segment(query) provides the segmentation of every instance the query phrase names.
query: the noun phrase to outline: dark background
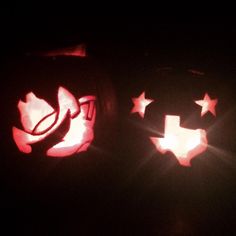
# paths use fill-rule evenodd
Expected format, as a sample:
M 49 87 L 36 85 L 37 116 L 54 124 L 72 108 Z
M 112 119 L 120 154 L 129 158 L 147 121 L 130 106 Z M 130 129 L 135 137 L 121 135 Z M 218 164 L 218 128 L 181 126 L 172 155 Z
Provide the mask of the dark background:
M 227 234 L 234 231 L 236 186 L 235 139 L 235 103 L 234 86 L 236 54 L 236 29 L 228 22 L 209 23 L 202 21 L 177 22 L 173 19 L 164 22 L 154 17 L 108 17 L 70 16 L 65 15 L 47 16 L 34 13 L 17 14 L 13 12 L 1 15 L 2 46 L 1 53 L 2 71 L 5 64 L 20 55 L 35 51 L 45 51 L 69 46 L 80 43 L 86 43 L 88 55 L 96 59 L 107 70 L 114 88 L 118 103 L 116 133 L 110 138 L 118 141 L 110 151 L 103 150 L 98 153 L 94 149 L 89 155 L 55 162 L 39 156 L 37 161 L 25 160 L 23 155 L 14 156 L 16 151 L 9 134 L 10 128 L 1 122 L 1 144 L 2 148 L 1 163 L 1 204 L 3 220 L 2 225 L 9 231 L 16 229 L 30 235 L 50 235 L 55 231 L 60 235 L 145 235 L 174 235 Z M 207 80 L 206 84 L 212 84 L 218 88 L 225 105 L 220 108 L 223 114 L 229 114 L 221 118 L 221 131 L 216 133 L 222 153 L 210 156 L 208 162 L 201 159 L 193 163 L 192 168 L 181 168 L 172 158 L 164 161 L 154 155 L 147 156 L 147 149 L 152 147 L 143 137 L 143 132 L 139 127 L 140 120 L 137 116 L 129 114 L 132 104 L 130 98 L 140 94 L 146 81 L 143 77 L 152 75 L 151 71 L 160 67 L 171 67 L 183 69 L 195 68 L 213 76 L 213 81 Z M 5 99 L 12 99 L 15 89 L 23 89 L 24 85 L 16 79 L 7 81 L 2 77 L 1 106 L 6 108 L 2 111 L 3 121 L 11 119 L 3 115 L 9 113 L 7 109 L 13 109 L 4 106 Z M 4 91 L 4 84 L 9 88 L 13 84 L 11 93 Z

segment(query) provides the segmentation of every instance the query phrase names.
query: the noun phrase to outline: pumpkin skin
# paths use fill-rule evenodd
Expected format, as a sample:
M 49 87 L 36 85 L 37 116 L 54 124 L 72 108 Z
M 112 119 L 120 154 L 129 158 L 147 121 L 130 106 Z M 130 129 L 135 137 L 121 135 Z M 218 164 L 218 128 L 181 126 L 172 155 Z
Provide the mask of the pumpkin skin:
M 19 150 L 23 153 L 45 155 L 55 157 L 63 157 L 70 156 L 77 153 L 87 151 L 91 144 L 97 147 L 105 149 L 109 148 L 110 142 L 105 140 L 115 120 L 115 109 L 116 104 L 114 91 L 107 75 L 94 60 L 87 57 L 60 56 L 53 57 L 31 56 L 19 59 L 14 62 L 11 73 L 9 73 L 10 78 L 17 78 L 19 84 L 14 90 L 14 96 L 18 110 L 14 115 L 15 119 L 12 121 L 13 133 L 13 138 Z M 77 137 L 77 141 L 73 140 Z M 66 140 L 70 141 L 66 144 Z
M 140 138 L 145 141 L 140 146 L 142 151 L 150 149 L 156 155 L 161 158 L 176 160 L 181 166 L 191 166 L 192 163 L 198 160 L 202 160 L 209 155 L 209 150 L 213 147 L 217 147 L 219 139 L 219 133 L 222 132 L 222 127 L 219 127 L 219 123 L 226 107 L 222 108 L 228 95 L 226 85 L 221 83 L 217 75 L 208 76 L 203 72 L 193 69 L 169 67 L 160 68 L 156 67 L 143 75 L 145 81 L 142 79 L 138 80 L 138 84 L 131 96 L 131 115 L 139 125 L 140 131 L 133 131 L 141 134 Z M 141 99 L 146 108 L 142 108 L 141 116 L 137 109 L 137 99 Z M 167 138 L 174 134 L 177 137 L 175 141 Z M 199 141 L 191 147 L 191 139 L 194 139 Z M 140 97 L 142 93 L 146 93 L 144 97 Z M 150 142 L 149 148 L 147 148 L 148 144 L 148 138 Z M 204 103 L 209 102 L 208 106 Z M 144 156 L 148 154 L 143 153 Z

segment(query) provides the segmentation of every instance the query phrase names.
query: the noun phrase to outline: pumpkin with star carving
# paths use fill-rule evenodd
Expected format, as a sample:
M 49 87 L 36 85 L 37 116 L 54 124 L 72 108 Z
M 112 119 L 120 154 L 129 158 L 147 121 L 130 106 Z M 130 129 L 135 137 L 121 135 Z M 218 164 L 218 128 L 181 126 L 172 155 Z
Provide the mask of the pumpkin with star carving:
M 140 79 L 138 87 L 136 86 L 130 100 L 132 103 L 130 115 L 139 123 L 139 128 L 143 129 L 145 134 L 142 134 L 142 138 L 146 137 L 144 142 L 149 142 L 152 147 L 155 151 L 156 155 L 163 156 L 170 156 L 176 159 L 179 164 L 183 166 L 191 166 L 192 161 L 205 156 L 209 152 L 214 151 L 218 148 L 213 144 L 219 137 L 219 131 L 215 130 L 219 124 L 224 111 L 222 113 L 222 103 L 226 102 L 223 95 L 229 88 L 215 75 L 210 76 L 201 71 L 186 68 L 178 69 L 169 67 L 157 68 L 148 72 L 145 76 L 145 80 Z

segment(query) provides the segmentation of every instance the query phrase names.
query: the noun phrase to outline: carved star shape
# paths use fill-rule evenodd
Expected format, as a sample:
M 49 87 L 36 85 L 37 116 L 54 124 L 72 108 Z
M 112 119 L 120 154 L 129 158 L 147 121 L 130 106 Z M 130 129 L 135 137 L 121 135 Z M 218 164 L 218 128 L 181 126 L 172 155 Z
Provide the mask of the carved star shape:
M 207 93 L 205 93 L 205 95 L 203 99 L 204 100 L 199 100 L 195 101 L 195 103 L 201 106 L 202 106 L 201 115 L 201 116 L 205 115 L 208 111 L 212 113 L 215 117 L 216 115 L 215 107 L 218 101 L 218 99 L 211 99 Z
M 139 115 L 143 118 L 144 118 L 145 112 L 146 107 L 152 102 L 155 100 L 150 99 L 146 99 L 145 96 L 145 92 L 141 92 L 143 93 L 138 97 L 136 98 L 132 98 L 133 103 L 134 105 L 131 111 L 131 113 L 137 113 L 135 112 L 139 113 Z

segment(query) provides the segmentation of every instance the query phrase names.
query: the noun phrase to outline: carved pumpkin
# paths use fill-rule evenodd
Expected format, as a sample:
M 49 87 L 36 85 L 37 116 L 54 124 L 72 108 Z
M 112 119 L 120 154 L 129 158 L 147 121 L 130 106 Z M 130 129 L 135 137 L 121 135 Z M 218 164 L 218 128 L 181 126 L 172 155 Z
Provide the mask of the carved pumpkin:
M 114 121 L 115 115 L 115 96 L 110 82 L 106 75 L 93 60 L 84 56 L 80 57 L 69 54 L 59 53 L 62 51 L 56 51 L 52 55 L 47 53 L 46 56 L 29 56 L 20 61 L 18 59 L 13 67 L 14 72 L 11 77 L 17 76 L 19 83 L 18 88 L 14 89 L 16 102 L 18 113 L 15 117 L 12 130 L 13 139 L 20 151 L 27 154 L 36 153 L 43 153 L 48 156 L 57 157 L 63 157 L 86 151 L 92 143 L 99 147 L 110 142 L 105 140 L 109 131 L 109 125 Z
M 196 70 L 186 69 L 179 70 L 169 67 L 165 68 L 156 68 L 146 75 L 145 81 L 140 82 L 139 91 L 136 86 L 136 94 L 133 93 L 131 97 L 132 104 L 131 111 L 132 116 L 139 120 L 139 126 L 144 129 L 146 138 L 153 146 L 157 155 L 172 156 L 183 166 L 190 166 L 193 159 L 204 155 L 208 150 L 210 146 L 214 145 L 214 138 L 212 135 L 213 128 L 219 121 L 221 109 L 217 107 L 221 105 L 221 96 L 219 87 L 221 83 L 217 84 L 216 80 L 208 77 L 202 72 Z

